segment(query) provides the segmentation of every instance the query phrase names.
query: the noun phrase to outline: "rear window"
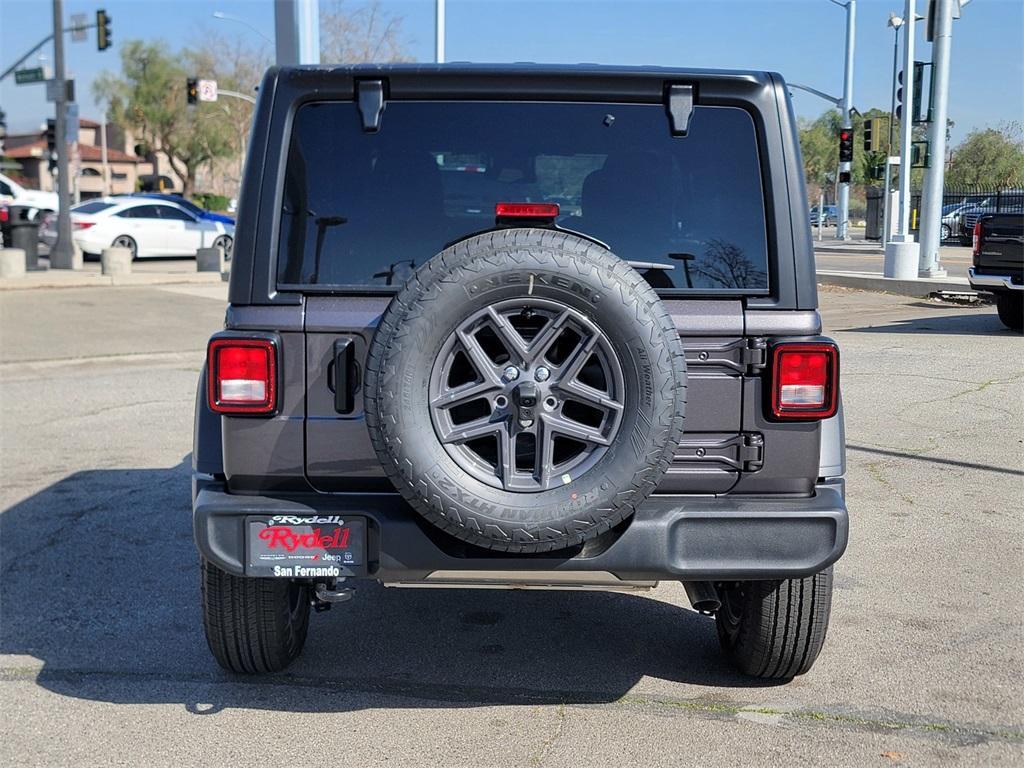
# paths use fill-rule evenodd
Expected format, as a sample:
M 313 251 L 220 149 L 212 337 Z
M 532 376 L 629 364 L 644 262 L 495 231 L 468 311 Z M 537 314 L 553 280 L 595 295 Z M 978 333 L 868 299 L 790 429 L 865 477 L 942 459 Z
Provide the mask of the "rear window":
M 497 202 L 552 202 L 560 204 L 559 226 L 605 241 L 616 255 L 632 262 L 654 287 L 668 290 L 765 292 L 768 286 L 764 199 L 754 123 L 747 111 L 729 107 L 696 107 L 686 137 L 672 137 L 663 105 L 532 102 L 391 102 L 387 103 L 378 133 L 363 132 L 359 110 L 353 102 L 309 103 L 298 110 L 289 149 L 281 215 L 278 280 L 281 287 L 300 286 L 383 288 L 400 286 L 414 269 L 453 241 L 494 226 L 494 209 Z
M 100 202 L 86 202 L 72 207 L 71 210 L 77 213 L 90 214 L 95 214 L 112 207 L 112 203 Z

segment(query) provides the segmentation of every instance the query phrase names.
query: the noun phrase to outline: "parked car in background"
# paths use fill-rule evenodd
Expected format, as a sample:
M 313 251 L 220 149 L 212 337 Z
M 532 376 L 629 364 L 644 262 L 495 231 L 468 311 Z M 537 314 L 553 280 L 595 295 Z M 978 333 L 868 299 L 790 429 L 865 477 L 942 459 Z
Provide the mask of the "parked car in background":
M 1020 332 L 1024 323 L 1024 212 L 984 214 L 975 223 L 973 231 L 973 263 L 969 270 L 969 280 L 972 287 L 979 290 L 995 294 L 999 319 L 1009 328 Z
M 130 195 L 87 201 L 71 208 L 71 216 L 74 240 L 86 255 L 97 256 L 107 247 L 116 246 L 128 248 L 134 258 L 169 256 L 194 256 L 199 247 L 222 247 L 230 259 L 234 236 L 234 224 L 201 218 L 177 202 L 152 199 Z M 55 222 L 51 216 L 45 224 L 44 241 L 50 244 L 56 240 Z
M 235 221 L 232 217 L 207 210 L 181 196 L 163 193 L 149 193 L 141 192 L 130 195 L 132 197 L 149 198 L 174 203 L 181 206 L 199 218 L 234 225 Z
M 24 205 L 35 209 L 34 217 L 39 214 L 58 210 L 58 196 L 54 193 L 28 189 L 22 186 L 7 176 L 0 174 L 0 201 L 12 205 Z
M 822 226 L 833 226 L 837 225 L 837 206 L 833 205 L 828 205 L 823 208 L 824 214 L 822 222 Z M 818 227 L 818 206 L 813 206 L 810 211 L 810 222 L 812 227 Z
M 961 231 L 960 238 L 962 243 L 966 245 L 971 244 L 976 224 L 982 217 L 991 214 L 1003 213 L 1018 214 L 1024 213 L 1024 192 L 1011 192 L 997 197 L 988 198 L 983 204 L 965 208 L 961 212 Z

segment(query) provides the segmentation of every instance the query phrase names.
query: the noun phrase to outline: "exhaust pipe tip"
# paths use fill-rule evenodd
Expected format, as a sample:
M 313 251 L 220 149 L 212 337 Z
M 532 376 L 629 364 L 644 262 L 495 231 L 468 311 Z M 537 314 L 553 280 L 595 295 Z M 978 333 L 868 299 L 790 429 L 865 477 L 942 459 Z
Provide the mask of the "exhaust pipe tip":
M 703 614 L 713 614 L 721 608 L 721 601 L 712 582 L 683 582 L 690 603 L 694 610 Z

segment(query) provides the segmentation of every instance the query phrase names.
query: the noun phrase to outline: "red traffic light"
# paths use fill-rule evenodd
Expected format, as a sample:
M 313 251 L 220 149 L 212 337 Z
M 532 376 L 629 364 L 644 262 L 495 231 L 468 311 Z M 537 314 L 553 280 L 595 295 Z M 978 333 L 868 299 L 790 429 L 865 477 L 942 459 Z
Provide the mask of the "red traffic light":
M 844 141 L 845 141 L 849 140 L 851 135 L 850 132 L 846 131 L 841 131 L 840 134 L 840 139 Z

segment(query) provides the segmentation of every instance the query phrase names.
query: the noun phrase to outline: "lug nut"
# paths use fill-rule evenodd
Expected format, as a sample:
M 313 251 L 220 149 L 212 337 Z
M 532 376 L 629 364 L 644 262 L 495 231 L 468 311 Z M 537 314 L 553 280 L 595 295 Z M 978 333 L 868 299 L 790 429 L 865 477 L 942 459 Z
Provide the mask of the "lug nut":
M 519 378 L 520 373 L 519 369 L 514 366 L 509 366 L 504 369 L 503 374 L 505 379 L 509 381 L 513 381 Z
M 535 374 L 535 379 L 542 382 L 547 380 L 550 376 L 550 371 L 548 368 L 541 366 L 536 369 Z

